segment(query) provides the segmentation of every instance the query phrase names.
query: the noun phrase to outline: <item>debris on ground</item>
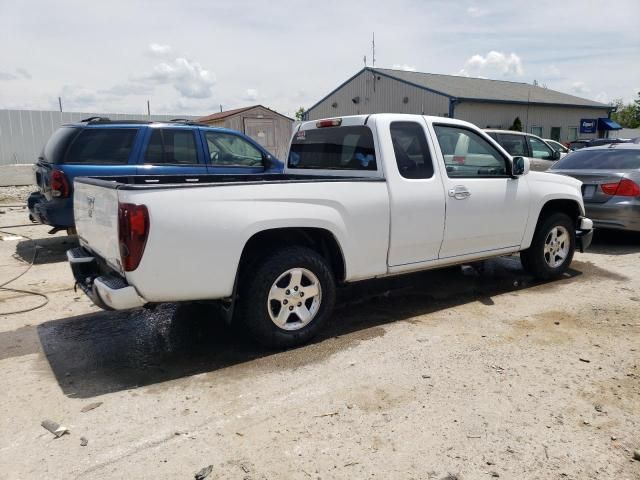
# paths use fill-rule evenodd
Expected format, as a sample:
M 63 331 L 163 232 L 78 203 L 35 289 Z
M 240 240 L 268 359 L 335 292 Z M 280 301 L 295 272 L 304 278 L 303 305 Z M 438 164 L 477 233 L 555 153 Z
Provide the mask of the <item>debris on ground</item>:
M 580 361 L 586 363 L 590 363 L 590 360 L 585 358 L 579 358 Z
M 69 429 L 51 420 L 44 420 L 40 425 L 58 438 L 67 433 L 69 433 Z
M 603 406 L 600 404 L 595 404 L 594 407 L 594 409 L 598 412 L 602 413 L 603 411 Z
M 195 474 L 195 480 L 202 480 L 208 477 L 211 473 L 213 469 L 213 465 L 209 465 L 209 466 L 203 468 Z
M 640 449 L 638 449 L 634 451 L 633 456 L 634 460 L 640 461 Z
M 83 447 L 88 445 L 88 439 L 86 437 L 82 436 L 81 438 L 80 436 L 80 445 L 83 446 Z
M 315 416 L 313 417 L 315 418 L 330 417 L 335 416 L 339 414 L 339 412 L 329 412 L 331 413 L 327 413 Z
M 99 407 L 104 403 L 102 402 L 94 402 L 82 407 L 81 412 L 84 413 L 90 411 Z

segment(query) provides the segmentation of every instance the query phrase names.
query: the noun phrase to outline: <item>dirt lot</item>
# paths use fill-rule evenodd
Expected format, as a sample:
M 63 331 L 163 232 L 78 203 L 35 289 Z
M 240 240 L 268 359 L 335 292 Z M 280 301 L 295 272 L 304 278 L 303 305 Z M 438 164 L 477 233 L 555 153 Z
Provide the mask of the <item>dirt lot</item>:
M 61 234 L 49 236 L 44 226 L 2 227 L 27 223 L 23 208 L 0 207 L 0 229 L 15 234 L 0 233 L 0 284 L 24 271 L 37 251 L 34 267 L 10 286 L 45 293 L 50 303 L 29 313 L 6 315 L 1 312 L 37 306 L 44 298 L 0 290 L 0 381 L 3 386 L 0 421 L 0 479 L 83 479 L 192 478 L 203 466 L 214 465 L 209 478 L 250 479 L 305 478 L 492 479 L 640 479 L 640 462 L 633 460 L 633 450 L 640 448 L 640 237 L 632 235 L 598 235 L 590 253 L 577 255 L 570 273 L 560 281 L 538 285 L 522 272 L 517 258 L 491 260 L 479 268 L 452 269 L 354 286 L 340 291 L 341 305 L 327 331 L 312 345 L 284 352 L 264 351 L 222 325 L 205 306 L 164 306 L 154 311 L 102 312 L 75 291 L 64 253 L 75 241 Z M 57 439 L 39 424 L 47 418 L 64 424 L 71 432 Z

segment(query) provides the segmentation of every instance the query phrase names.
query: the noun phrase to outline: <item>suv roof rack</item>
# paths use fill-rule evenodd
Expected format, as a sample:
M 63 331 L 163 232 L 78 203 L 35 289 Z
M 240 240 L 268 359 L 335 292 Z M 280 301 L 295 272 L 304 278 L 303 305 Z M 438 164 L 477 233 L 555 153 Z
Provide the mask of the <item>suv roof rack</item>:
M 187 125 L 204 126 L 210 126 L 204 123 L 192 120 L 183 118 L 176 118 L 174 119 L 169 120 L 169 123 L 178 123 Z
M 82 119 L 81 122 L 88 122 L 86 123 L 98 122 L 102 121 L 102 122 L 106 121 L 110 121 L 111 120 L 107 117 L 93 116 L 94 117 L 89 117 L 85 119 Z

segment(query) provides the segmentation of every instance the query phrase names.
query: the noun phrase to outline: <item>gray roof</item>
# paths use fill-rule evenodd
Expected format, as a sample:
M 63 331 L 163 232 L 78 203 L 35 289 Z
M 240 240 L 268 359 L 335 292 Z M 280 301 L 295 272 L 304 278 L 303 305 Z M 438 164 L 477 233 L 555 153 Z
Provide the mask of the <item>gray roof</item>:
M 368 69 L 413 85 L 461 100 L 494 101 L 513 103 L 532 103 L 588 107 L 611 108 L 609 105 L 526 83 L 457 76 L 388 69 L 373 69 Z

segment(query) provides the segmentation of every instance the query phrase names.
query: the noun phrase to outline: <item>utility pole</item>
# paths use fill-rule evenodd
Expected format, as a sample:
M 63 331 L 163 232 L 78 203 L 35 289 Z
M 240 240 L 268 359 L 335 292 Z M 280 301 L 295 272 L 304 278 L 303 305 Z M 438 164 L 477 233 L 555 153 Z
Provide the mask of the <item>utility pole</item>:
M 62 100 L 60 96 L 58 97 L 59 103 L 59 109 L 61 113 L 63 111 L 62 104 Z
M 150 111 L 150 102 L 151 101 L 147 100 L 147 109 L 149 118 L 151 116 Z
M 375 32 L 373 32 L 372 41 L 372 67 L 375 68 Z

